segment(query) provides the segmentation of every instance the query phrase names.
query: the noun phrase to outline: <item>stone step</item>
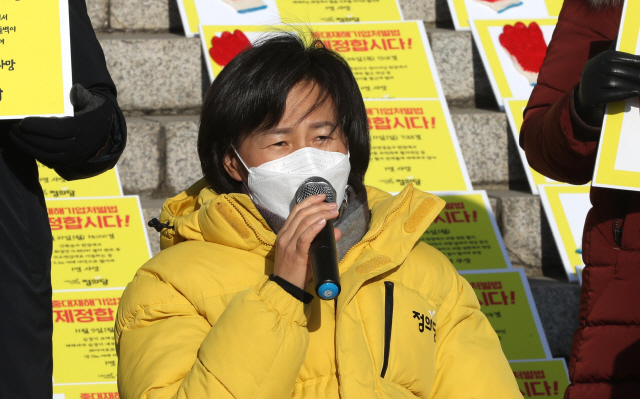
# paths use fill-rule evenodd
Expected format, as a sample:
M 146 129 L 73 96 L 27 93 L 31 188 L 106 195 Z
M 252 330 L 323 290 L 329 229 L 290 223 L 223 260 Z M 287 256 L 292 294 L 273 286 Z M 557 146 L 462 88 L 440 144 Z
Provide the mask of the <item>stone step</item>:
M 173 114 L 196 113 L 201 106 L 204 91 L 209 84 L 204 68 L 199 38 L 186 38 L 178 35 L 166 33 L 155 34 L 145 33 L 116 33 L 112 34 L 97 34 L 104 51 L 109 70 L 118 90 L 118 100 L 123 112 L 131 114 Z
M 195 112 L 201 106 L 203 95 L 209 83 L 199 39 L 166 33 L 99 33 L 98 37 L 103 48 L 109 69 L 119 91 L 119 101 L 123 111 L 134 114 L 178 114 L 186 112 Z M 473 107 L 496 108 L 489 82 L 476 48 L 469 33 L 435 28 L 428 31 L 439 76 L 449 105 L 453 107 Z
M 488 191 L 496 217 L 510 260 L 514 266 L 524 268 L 527 276 L 534 277 L 546 276 L 566 281 L 566 276 L 548 221 L 541 204 L 539 196 L 523 192 L 511 190 L 512 191 Z
M 88 11 L 94 28 L 98 30 L 133 31 L 167 31 L 182 32 L 183 29 L 176 0 L 139 0 L 134 2 L 125 0 L 87 0 Z M 430 27 L 452 27 L 451 17 L 446 0 L 399 0 L 400 6 L 405 20 L 423 20 Z
M 449 29 L 432 28 L 427 31 L 436 66 L 446 99 L 450 107 L 470 107 L 497 108 L 497 104 L 487 75 L 477 48 L 472 38 L 471 32 L 459 32 Z
M 580 289 L 576 283 L 569 283 L 545 277 L 529 277 L 529 282 L 539 315 L 553 356 L 558 357 L 568 357 L 570 352 L 573 334 L 578 325 L 578 316 Z M 159 216 L 164 199 L 155 199 L 143 198 L 141 202 L 144 216 L 146 221 Z M 146 227 L 153 255 L 159 252 L 159 233 L 152 228 Z M 508 208 L 500 213 L 504 214 L 514 208 L 514 203 L 518 200 L 502 200 L 502 204 Z M 523 213 L 522 211 L 506 218 L 502 222 L 521 217 Z M 509 236 L 518 233 L 509 228 L 509 234 L 505 236 L 505 242 L 513 243 L 513 240 L 508 241 Z M 518 195 L 503 195 L 501 199 L 522 197 Z M 527 200 L 522 201 L 536 203 L 530 195 Z M 492 197 L 495 198 L 496 193 L 492 193 Z M 510 254 L 514 249 L 510 247 Z

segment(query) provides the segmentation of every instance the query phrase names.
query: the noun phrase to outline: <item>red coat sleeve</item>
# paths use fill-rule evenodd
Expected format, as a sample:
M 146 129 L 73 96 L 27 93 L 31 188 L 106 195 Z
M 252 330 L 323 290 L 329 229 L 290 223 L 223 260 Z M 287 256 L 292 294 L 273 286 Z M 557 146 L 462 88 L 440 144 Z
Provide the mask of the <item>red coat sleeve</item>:
M 617 36 L 621 15 L 622 6 L 594 8 L 588 4 L 588 0 L 565 0 L 551 41 L 535 87 L 524 112 L 524 120 L 520 134 L 520 145 L 526 153 L 528 162 L 536 171 L 555 180 L 576 184 L 585 184 L 591 180 L 596 157 L 597 141 L 600 129 L 589 126 L 577 116 L 573 103 L 574 88 L 579 83 L 583 67 L 587 60 L 601 52 L 607 50 Z

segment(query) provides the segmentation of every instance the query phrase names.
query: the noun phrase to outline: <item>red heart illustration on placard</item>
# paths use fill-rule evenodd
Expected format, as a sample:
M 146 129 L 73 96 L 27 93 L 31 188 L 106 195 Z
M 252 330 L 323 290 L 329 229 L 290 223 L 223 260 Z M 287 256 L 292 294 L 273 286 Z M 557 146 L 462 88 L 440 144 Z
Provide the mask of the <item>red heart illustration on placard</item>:
M 517 70 L 525 76 L 533 86 L 537 81 L 537 77 L 545 57 L 547 49 L 547 45 L 542 32 L 539 26 L 536 22 L 531 22 L 528 28 L 523 22 L 518 22 L 513 26 L 509 25 L 505 25 L 502 33 L 499 38 L 501 44 L 511 57 Z
M 254 47 L 242 31 L 236 29 L 233 34 L 227 31 L 223 32 L 220 37 L 216 36 L 212 37 L 212 47 L 209 52 L 212 59 L 219 65 L 223 67 L 227 65 L 234 57 L 246 49 Z

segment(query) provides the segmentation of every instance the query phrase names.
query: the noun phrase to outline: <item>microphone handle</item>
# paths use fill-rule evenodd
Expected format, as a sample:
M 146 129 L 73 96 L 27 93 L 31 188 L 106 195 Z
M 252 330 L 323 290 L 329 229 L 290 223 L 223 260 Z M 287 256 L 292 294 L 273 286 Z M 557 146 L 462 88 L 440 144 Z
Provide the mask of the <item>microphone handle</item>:
M 327 220 L 325 225 L 312 242 L 310 248 L 310 256 L 313 275 L 316 283 L 315 290 L 318 297 L 325 300 L 329 300 L 337 297 L 341 290 L 339 279 L 337 252 L 334 233 L 333 220 Z

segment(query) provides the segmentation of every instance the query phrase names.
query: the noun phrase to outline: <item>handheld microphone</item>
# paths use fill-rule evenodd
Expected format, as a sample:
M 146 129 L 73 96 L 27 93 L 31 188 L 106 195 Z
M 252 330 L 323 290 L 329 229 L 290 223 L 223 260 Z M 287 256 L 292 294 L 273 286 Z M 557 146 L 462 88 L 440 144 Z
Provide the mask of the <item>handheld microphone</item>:
M 315 284 L 315 290 L 318 297 L 325 300 L 329 300 L 337 297 L 341 290 L 339 279 L 338 262 L 333 223 L 333 220 L 327 220 L 325 225 L 312 242 L 310 246 L 310 258 Z M 335 190 L 328 181 L 320 177 L 311 177 L 304 181 L 298 189 L 295 196 L 296 203 L 299 203 L 310 195 L 325 194 L 326 196 L 325 203 L 336 202 L 336 194 Z

